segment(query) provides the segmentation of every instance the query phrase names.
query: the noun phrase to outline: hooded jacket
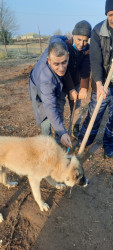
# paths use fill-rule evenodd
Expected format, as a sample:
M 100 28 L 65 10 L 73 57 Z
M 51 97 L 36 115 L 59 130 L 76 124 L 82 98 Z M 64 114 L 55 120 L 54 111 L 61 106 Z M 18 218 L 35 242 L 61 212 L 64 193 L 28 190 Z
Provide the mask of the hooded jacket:
M 65 76 L 60 78 L 52 69 L 48 63 L 47 60 L 48 52 L 48 48 L 47 48 L 33 69 L 30 74 L 29 88 L 30 96 L 34 104 L 34 109 L 37 124 L 39 125 L 45 118 L 48 118 L 52 126 L 57 133 L 60 137 L 65 133 L 67 133 L 67 132 L 62 122 L 58 112 L 57 105 L 57 99 L 60 95 L 62 91 L 63 87 L 66 88 L 67 92 L 72 89 L 74 88 L 70 75 L 67 69 Z M 59 41 L 58 37 L 54 38 L 54 40 L 51 39 L 50 43 L 51 42 Z
M 36 103 L 36 108 L 35 112 L 36 116 L 36 121 L 38 125 L 47 117 L 52 125 L 54 129 L 58 134 L 59 136 L 63 136 L 61 135 L 67 132 L 66 131 L 65 129 L 58 113 L 57 106 L 57 99 L 62 91 L 62 87 L 63 87 L 62 83 L 58 77 L 53 71 L 49 65 L 46 59 L 48 54 L 46 49 L 44 53 L 38 62 L 35 66 L 30 75 L 30 83 L 29 87 L 31 99 L 33 99 Z

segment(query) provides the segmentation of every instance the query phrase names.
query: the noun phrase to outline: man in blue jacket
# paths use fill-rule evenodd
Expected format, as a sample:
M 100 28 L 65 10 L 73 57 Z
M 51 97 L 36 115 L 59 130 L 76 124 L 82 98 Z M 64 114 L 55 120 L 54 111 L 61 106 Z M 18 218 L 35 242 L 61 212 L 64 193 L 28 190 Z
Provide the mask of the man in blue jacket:
M 113 158 L 113 77 L 111 80 L 107 93 L 105 93 L 104 88 L 103 86 L 108 73 L 110 68 L 111 63 L 113 59 L 113 0 L 106 0 L 105 11 L 106 16 L 107 14 L 107 19 L 103 21 L 95 26 L 92 32 L 90 47 L 90 59 L 91 63 L 92 79 L 92 90 L 91 101 L 89 104 L 88 114 L 84 122 L 79 135 L 79 142 L 81 142 L 83 138 L 87 128 L 90 120 L 98 99 L 102 93 L 104 99 L 102 103 L 95 122 L 91 132 L 88 140 L 87 145 L 90 145 L 94 140 L 96 136 L 101 122 L 105 111 L 108 106 L 109 110 L 108 119 L 106 126 L 103 138 L 104 157 Z
M 68 38 L 64 37 L 64 42 L 62 39 L 58 38 L 49 44 L 48 48 L 45 51 L 38 62 L 33 69 L 30 75 L 30 79 L 29 86 L 30 94 L 32 101 L 33 108 L 37 124 L 41 124 L 42 133 L 47 135 L 51 134 L 51 125 L 60 139 L 62 144 L 66 147 L 71 147 L 71 142 L 70 137 L 67 132 L 63 124 L 63 115 L 65 102 L 65 98 L 66 92 L 61 90 L 63 89 L 69 92 L 72 89 L 74 89 L 73 83 L 67 69 L 68 65 L 69 55 L 67 47 L 65 41 Z
M 75 102 L 76 102 L 74 115 L 73 119 L 71 136 L 78 140 L 79 127 L 81 122 L 81 100 L 87 98 L 88 90 L 89 87 L 90 69 L 89 46 L 89 45 L 88 41 L 91 35 L 92 28 L 90 24 L 90 23 L 85 20 L 82 20 L 76 24 L 72 32 L 73 37 L 70 39 L 65 39 L 65 41 L 67 45 L 69 53 L 69 59 L 68 68 L 73 84 L 74 89 L 70 89 L 69 96 L 68 96 L 71 114 L 72 116 L 73 107 Z M 62 39 L 63 37 L 59 35 L 57 35 L 50 38 L 50 43 L 56 39 L 57 38 L 58 38 Z M 68 81 L 68 88 L 70 84 Z M 74 97 L 74 103 L 73 101 L 73 96 Z

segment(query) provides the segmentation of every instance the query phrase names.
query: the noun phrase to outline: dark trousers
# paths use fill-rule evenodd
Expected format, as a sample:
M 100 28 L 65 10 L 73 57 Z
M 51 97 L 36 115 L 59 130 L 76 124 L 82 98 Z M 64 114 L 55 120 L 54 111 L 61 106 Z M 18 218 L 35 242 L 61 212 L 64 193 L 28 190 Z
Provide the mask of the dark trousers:
M 103 147 L 104 149 L 109 147 L 109 150 L 112 151 L 113 151 L 113 88 L 109 88 L 108 91 L 108 93 L 105 100 L 103 100 L 103 101 L 100 108 L 98 113 L 96 119 L 89 137 L 87 142 L 86 146 L 90 145 L 94 140 L 96 136 L 100 125 L 104 114 L 107 107 L 108 107 L 108 120 L 106 125 L 104 134 L 103 139 Z M 89 104 L 88 110 L 88 114 L 84 121 L 80 131 L 79 134 L 79 143 L 83 142 L 82 141 L 88 126 L 90 120 L 92 116 L 94 110 L 97 103 L 97 97 L 95 92 L 92 92 L 91 99 L 91 100 Z

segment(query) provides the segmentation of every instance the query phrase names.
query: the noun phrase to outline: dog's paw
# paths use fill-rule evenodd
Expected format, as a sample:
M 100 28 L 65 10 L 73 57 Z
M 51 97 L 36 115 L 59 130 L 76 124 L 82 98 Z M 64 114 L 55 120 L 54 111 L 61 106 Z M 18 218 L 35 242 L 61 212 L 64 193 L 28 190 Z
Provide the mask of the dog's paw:
M 10 188 L 12 188 L 18 185 L 18 182 L 10 182 L 6 181 L 8 182 L 4 185 L 7 186 L 8 190 Z
M 61 190 L 65 188 L 67 186 L 65 184 L 61 183 L 56 183 L 56 187 L 55 185 L 56 189 L 60 189 L 58 190 L 62 189 Z
M 3 220 L 4 221 L 2 214 L 0 212 L 0 224 Z
M 49 206 L 47 203 L 43 203 L 40 207 L 40 210 L 43 211 L 48 211 L 50 207 Z

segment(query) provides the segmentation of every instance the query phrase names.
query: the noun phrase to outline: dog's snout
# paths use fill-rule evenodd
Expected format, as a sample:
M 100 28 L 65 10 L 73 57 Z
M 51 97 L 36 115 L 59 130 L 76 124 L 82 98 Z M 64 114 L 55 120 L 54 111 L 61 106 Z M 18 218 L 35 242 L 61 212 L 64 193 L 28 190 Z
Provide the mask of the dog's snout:
M 89 184 L 89 180 L 84 176 L 80 179 L 79 184 L 79 185 L 85 187 Z

